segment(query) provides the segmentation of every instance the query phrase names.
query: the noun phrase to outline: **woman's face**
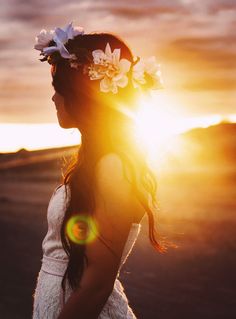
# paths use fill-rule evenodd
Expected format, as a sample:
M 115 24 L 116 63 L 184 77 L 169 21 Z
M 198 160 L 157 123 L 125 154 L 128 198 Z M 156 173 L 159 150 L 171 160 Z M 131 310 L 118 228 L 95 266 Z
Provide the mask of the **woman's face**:
M 76 126 L 75 122 L 71 116 L 66 110 L 65 104 L 64 101 L 64 97 L 57 92 L 55 91 L 54 95 L 52 96 L 52 100 L 54 103 L 56 107 L 57 112 L 57 116 L 59 124 L 62 128 L 72 128 L 76 127 Z

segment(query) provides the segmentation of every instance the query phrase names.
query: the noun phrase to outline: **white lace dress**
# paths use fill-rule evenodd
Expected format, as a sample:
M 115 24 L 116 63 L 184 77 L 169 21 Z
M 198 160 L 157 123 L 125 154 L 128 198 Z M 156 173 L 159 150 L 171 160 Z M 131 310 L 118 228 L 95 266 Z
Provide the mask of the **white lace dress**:
M 61 285 L 61 281 L 67 266 L 68 258 L 62 246 L 60 236 L 60 228 L 66 207 L 65 188 L 67 187 L 68 192 L 68 197 L 70 197 L 70 191 L 69 186 L 61 185 L 55 189 L 49 202 L 47 213 L 48 229 L 47 233 L 42 243 L 43 256 L 41 260 L 42 262 L 41 268 L 38 274 L 36 287 L 33 296 L 33 314 L 32 319 L 57 319 L 58 316 L 64 304 L 70 296 L 71 290 L 66 279 L 66 289 L 64 294 Z M 101 312 L 98 319 L 132 319 L 136 318 L 128 303 L 128 300 L 124 292 L 124 288 L 118 278 L 120 270 L 130 253 L 137 238 L 141 228 L 140 224 L 133 223 L 130 230 L 123 252 L 119 268 L 113 290 Z

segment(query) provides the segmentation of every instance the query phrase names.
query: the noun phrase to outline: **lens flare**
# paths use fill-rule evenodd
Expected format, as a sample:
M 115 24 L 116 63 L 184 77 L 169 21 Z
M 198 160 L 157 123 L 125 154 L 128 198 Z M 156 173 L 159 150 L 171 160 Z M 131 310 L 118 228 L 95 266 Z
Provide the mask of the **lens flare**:
M 91 242 L 97 237 L 98 233 L 98 229 L 97 225 L 92 217 L 86 215 L 78 214 L 76 215 L 71 217 L 68 221 L 66 225 L 66 233 L 70 240 L 78 244 L 86 244 Z

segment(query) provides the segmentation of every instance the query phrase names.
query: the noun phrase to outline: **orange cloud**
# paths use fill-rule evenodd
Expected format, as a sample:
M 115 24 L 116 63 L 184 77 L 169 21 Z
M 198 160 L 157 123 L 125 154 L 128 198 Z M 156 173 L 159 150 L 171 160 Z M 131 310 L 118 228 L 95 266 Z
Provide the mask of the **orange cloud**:
M 204 90 L 209 91 L 214 90 L 219 91 L 231 91 L 236 90 L 236 79 L 234 78 L 227 77 L 219 78 L 210 77 L 206 78 L 203 78 L 198 80 L 194 80 L 192 79 L 189 81 L 184 82 L 186 83 L 182 83 L 181 88 L 193 91 L 202 91 Z
M 111 14 L 117 16 L 121 16 L 128 19 L 142 18 L 146 16 L 150 18 L 151 16 L 161 14 L 185 14 L 190 13 L 188 9 L 182 6 L 174 6 L 156 5 L 148 6 L 147 4 L 143 5 L 144 4 L 135 5 L 131 5 L 127 4 L 129 5 L 108 5 L 104 7 L 97 7 L 96 10 L 107 11 Z
M 209 6 L 208 11 L 209 13 L 214 14 L 215 14 L 221 11 L 233 11 L 235 10 L 236 12 L 236 5 L 234 0 L 233 0 L 226 3 L 223 2 L 217 3 L 217 1 L 214 2 Z
M 185 64 L 187 68 L 196 69 L 203 68 L 219 70 L 222 69 L 231 69 L 236 68 L 236 52 L 233 46 L 236 40 L 236 36 L 232 36 L 225 37 L 218 37 L 196 38 L 184 38 L 178 39 L 166 45 L 161 51 L 161 55 L 167 60 L 171 60 L 176 63 Z

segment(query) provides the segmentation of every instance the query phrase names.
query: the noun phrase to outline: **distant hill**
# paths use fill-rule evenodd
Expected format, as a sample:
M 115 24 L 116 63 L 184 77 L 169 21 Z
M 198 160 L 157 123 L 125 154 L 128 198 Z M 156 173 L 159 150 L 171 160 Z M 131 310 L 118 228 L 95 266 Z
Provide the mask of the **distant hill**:
M 187 145 L 191 145 L 191 149 L 190 151 L 192 160 L 198 164 L 212 164 L 212 165 L 221 163 L 222 164 L 236 164 L 236 123 L 221 122 L 219 124 L 210 126 L 206 128 L 196 128 L 181 134 Z
M 22 149 L 17 152 L 13 153 L 0 153 L 0 169 L 13 168 L 15 167 L 33 165 L 37 163 L 54 162 L 59 160 L 68 159 L 68 157 L 73 156 L 78 148 L 78 146 L 67 146 L 69 147 L 64 147 L 45 149 L 41 150 L 29 151 Z

